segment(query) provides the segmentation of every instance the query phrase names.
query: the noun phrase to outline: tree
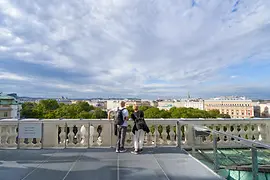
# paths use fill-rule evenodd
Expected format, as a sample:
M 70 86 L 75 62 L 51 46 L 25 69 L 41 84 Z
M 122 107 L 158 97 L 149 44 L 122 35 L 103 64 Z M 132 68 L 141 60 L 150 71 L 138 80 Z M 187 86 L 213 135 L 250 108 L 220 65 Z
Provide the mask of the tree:
M 219 114 L 219 116 L 217 117 L 222 118 L 231 118 L 230 115 L 226 114 Z
M 219 117 L 220 113 L 220 111 L 216 109 L 212 109 L 214 110 L 209 110 L 208 112 L 211 118 L 215 118 Z
M 92 118 L 92 114 L 88 112 L 84 111 L 83 111 L 79 113 L 77 117 L 81 119 L 81 118 L 84 119 L 91 119 Z
M 159 113 L 160 118 L 171 118 L 171 114 L 170 111 L 163 110 L 162 109 Z
M 144 111 L 145 111 L 151 107 L 145 106 L 141 106 L 140 105 L 139 110 Z
M 160 110 L 158 108 L 152 107 L 148 109 L 144 112 L 145 119 L 146 118 L 160 118 Z
M 22 104 L 21 117 L 28 118 L 35 118 L 36 116 L 35 112 L 34 111 L 36 105 L 35 103 L 27 102 Z
M 59 109 L 59 105 L 57 101 L 52 99 L 47 99 L 49 100 L 41 100 L 39 103 L 39 105 L 43 106 L 45 111 L 52 111 L 57 109 L 58 107 Z
M 94 106 L 90 105 L 88 104 L 90 103 L 84 102 L 77 102 L 77 104 L 76 104 L 78 108 L 78 109 L 80 112 L 85 111 L 86 112 L 90 112 L 90 111 L 95 109 Z
M 134 106 L 129 106 L 125 108 L 128 110 L 129 114 L 132 114 L 134 112 L 133 107 Z
M 107 118 L 107 113 L 100 108 L 97 108 L 93 111 L 92 116 L 91 118 L 94 119 L 98 119 Z

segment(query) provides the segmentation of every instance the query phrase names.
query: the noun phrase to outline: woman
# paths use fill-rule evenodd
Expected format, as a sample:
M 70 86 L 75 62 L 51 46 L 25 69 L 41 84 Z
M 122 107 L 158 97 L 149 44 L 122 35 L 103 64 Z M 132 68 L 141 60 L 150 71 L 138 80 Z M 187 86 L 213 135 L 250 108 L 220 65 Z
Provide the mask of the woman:
M 150 131 L 144 119 L 144 112 L 140 110 L 139 109 L 137 105 L 133 105 L 134 113 L 131 114 L 131 119 L 134 120 L 134 125 L 132 131 L 134 135 L 133 136 L 134 147 L 134 151 L 132 151 L 132 153 L 137 154 L 142 152 L 144 142 L 144 138 L 145 132 L 147 133 L 151 132 Z

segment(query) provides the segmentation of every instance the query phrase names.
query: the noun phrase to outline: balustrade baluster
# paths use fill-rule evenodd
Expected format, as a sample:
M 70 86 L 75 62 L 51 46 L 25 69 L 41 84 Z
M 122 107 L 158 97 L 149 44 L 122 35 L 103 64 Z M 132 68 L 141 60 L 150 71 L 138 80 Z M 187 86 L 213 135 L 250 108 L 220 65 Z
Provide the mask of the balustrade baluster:
M 169 145 L 173 145 L 176 144 L 175 139 L 175 135 L 176 135 L 174 131 L 174 125 L 169 126 L 170 128 L 169 134 L 170 140 L 168 142 Z
M 74 141 L 74 137 L 75 135 L 73 131 L 74 129 L 73 125 L 68 125 L 70 132 L 69 130 L 68 137 L 68 141 L 67 146 L 71 147 L 75 146 Z
M 162 128 L 161 136 L 162 138 L 161 137 L 160 142 L 161 146 L 163 143 L 165 145 L 167 141 L 167 135 L 168 137 L 167 128 L 166 129 L 167 125 L 163 125 Z
M 90 128 L 89 139 L 89 145 L 90 147 L 94 146 L 94 141 L 95 127 L 91 124 L 89 128 Z
M 62 126 L 59 125 L 58 128 L 59 126 L 61 133 L 60 131 L 59 137 L 60 141 L 59 139 L 59 146 L 63 147 L 67 146 L 65 145 L 66 143 L 67 136 L 66 132 L 67 130 L 66 125 Z

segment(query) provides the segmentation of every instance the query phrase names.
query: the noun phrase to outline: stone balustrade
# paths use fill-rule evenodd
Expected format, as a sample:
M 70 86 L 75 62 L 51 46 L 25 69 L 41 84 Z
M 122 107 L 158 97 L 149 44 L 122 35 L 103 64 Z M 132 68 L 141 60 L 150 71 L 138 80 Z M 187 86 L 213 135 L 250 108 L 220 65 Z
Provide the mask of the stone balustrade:
M 106 119 L 102 120 L 72 119 L 44 119 L 40 120 L 36 119 L 17 120 L 11 119 L 0 120 L 0 149 L 17 148 L 23 149 L 26 148 L 83 148 L 106 147 L 114 147 L 116 143 L 116 137 L 114 134 L 114 126 L 113 122 Z M 244 138 L 252 140 L 259 141 L 266 143 L 270 143 L 270 119 L 227 119 L 223 120 L 219 119 L 145 119 L 150 129 L 150 133 L 145 134 L 145 146 L 157 147 L 158 146 L 180 146 L 178 139 L 179 137 L 181 140 L 181 147 L 189 149 L 193 147 L 203 149 L 207 149 L 213 147 L 211 134 L 201 134 L 196 132 L 193 125 L 201 126 L 205 126 L 214 130 L 232 134 Z M 40 125 L 41 129 L 41 137 L 35 138 L 20 138 L 18 127 L 26 124 L 30 125 L 33 124 Z M 227 137 L 223 135 L 218 135 L 218 146 L 222 148 L 243 147 L 236 140 Z M 129 122 L 128 132 L 126 138 L 126 147 L 133 147 L 133 133 L 131 133 L 133 122 Z

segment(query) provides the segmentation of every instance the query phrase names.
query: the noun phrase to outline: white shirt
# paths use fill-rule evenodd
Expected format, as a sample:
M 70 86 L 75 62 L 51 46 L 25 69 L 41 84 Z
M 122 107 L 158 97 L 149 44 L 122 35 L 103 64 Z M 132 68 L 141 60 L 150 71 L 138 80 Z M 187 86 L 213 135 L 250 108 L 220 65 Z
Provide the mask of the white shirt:
M 127 119 L 129 115 L 127 108 L 126 110 L 125 108 L 122 112 L 122 113 L 124 120 L 124 124 L 123 122 L 122 126 L 127 127 L 128 125 L 127 121 L 129 119 Z M 114 111 L 116 113 L 118 109 L 118 108 L 113 108 L 112 111 Z M 124 108 L 120 107 L 119 108 L 119 110 L 122 110 Z M 127 120 L 124 119 L 126 118 Z

